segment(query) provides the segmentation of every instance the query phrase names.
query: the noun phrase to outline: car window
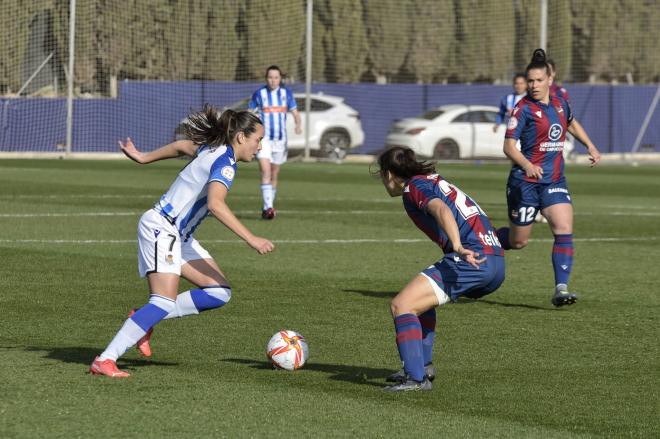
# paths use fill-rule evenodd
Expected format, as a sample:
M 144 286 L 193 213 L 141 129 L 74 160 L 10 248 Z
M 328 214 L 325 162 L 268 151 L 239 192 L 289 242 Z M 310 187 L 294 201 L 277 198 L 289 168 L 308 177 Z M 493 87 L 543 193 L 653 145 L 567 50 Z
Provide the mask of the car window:
M 438 117 L 444 113 L 444 111 L 442 110 L 429 110 L 418 117 L 420 118 L 428 120 L 432 120 Z
M 311 98 L 311 112 L 317 112 L 329 110 L 332 106 L 332 105 L 324 101 L 317 99 Z M 296 98 L 297 109 L 302 112 L 306 111 L 306 103 L 304 97 L 299 97 L 301 98 Z
M 477 123 L 488 123 L 492 124 L 496 122 L 497 113 L 488 111 L 474 111 L 470 113 L 470 122 Z
M 325 111 L 333 107 L 332 106 L 332 105 L 324 101 L 323 101 L 316 99 L 312 99 L 311 102 L 311 110 L 312 112 L 319 111 Z
M 493 124 L 497 122 L 498 113 L 494 111 L 484 111 L 483 113 L 485 121 L 486 122 Z
M 452 121 L 452 123 L 463 122 L 470 122 L 470 118 L 471 112 L 466 112 L 455 117 Z

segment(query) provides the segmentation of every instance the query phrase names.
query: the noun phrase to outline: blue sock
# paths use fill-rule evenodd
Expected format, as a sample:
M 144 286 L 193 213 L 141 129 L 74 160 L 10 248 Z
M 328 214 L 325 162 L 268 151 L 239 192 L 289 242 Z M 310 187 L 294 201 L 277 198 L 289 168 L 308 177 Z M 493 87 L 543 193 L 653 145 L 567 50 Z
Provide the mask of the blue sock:
M 432 355 L 434 343 L 436 322 L 436 312 L 435 308 L 432 308 L 418 316 L 421 325 L 422 331 L 423 362 L 425 366 L 432 362 Z
M 147 331 L 160 321 L 175 308 L 175 301 L 160 295 L 155 294 L 151 294 L 148 303 L 139 309 L 129 318 L 125 321 L 123 326 L 117 333 L 106 349 L 100 356 L 100 360 L 110 359 L 115 361 L 121 356 L 142 337 L 147 333 Z
M 510 244 L 509 237 L 509 233 L 510 229 L 507 227 L 501 227 L 503 228 L 496 229 L 496 233 L 497 237 L 500 242 L 501 245 L 504 250 L 509 250 L 512 248 Z
M 180 293 L 177 297 L 175 307 L 164 319 L 176 318 L 198 314 L 203 311 L 219 308 L 225 305 L 231 298 L 231 287 L 227 286 L 208 286 L 200 289 L 196 289 Z
M 424 377 L 424 365 L 422 347 L 422 330 L 420 322 L 417 316 L 413 314 L 404 314 L 396 317 L 394 320 L 396 332 L 396 341 L 401 359 L 403 360 L 405 372 L 415 381 L 421 382 Z
M 572 234 L 566 234 L 562 235 L 554 235 L 554 243 L 552 253 L 552 260 L 555 277 L 555 284 L 557 285 L 561 284 L 568 285 L 570 274 L 572 267 L 574 251 Z

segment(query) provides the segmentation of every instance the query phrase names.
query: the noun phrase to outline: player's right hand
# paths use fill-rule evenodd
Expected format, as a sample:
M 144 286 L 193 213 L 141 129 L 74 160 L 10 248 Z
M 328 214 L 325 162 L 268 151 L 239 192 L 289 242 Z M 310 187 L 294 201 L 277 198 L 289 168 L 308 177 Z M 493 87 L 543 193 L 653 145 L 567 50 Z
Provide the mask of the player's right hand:
M 248 244 L 260 254 L 262 255 L 273 251 L 275 248 L 274 244 L 270 241 L 264 238 L 259 237 L 255 237 L 249 241 L 248 240 Z
M 543 177 L 543 169 L 539 166 L 535 165 L 530 162 L 524 168 L 527 177 L 533 178 L 540 179 Z
M 455 251 L 459 256 L 462 259 L 467 262 L 474 267 L 478 269 L 480 264 L 486 261 L 486 257 L 479 258 L 479 253 L 468 249 L 466 249 L 461 246 L 461 247 L 455 250 Z
M 131 139 L 127 138 L 125 142 L 119 141 L 119 145 L 121 150 L 127 157 L 136 162 L 142 164 L 144 164 L 143 153 L 138 150 L 137 149 Z

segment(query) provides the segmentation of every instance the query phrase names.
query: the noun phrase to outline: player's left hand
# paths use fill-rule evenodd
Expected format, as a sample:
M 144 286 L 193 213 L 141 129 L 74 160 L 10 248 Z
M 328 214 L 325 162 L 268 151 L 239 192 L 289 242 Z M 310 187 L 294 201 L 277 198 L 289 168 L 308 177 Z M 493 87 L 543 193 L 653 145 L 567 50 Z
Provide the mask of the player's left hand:
M 599 152 L 597 148 L 593 145 L 592 146 L 588 148 L 589 158 L 591 163 L 590 166 L 592 167 L 596 166 L 599 162 L 601 157 Z
M 302 133 L 302 127 L 300 125 L 296 125 L 294 130 L 297 135 L 298 133 L 298 135 Z
M 460 247 L 459 249 L 455 250 L 459 257 L 474 267 L 478 269 L 480 264 L 486 261 L 486 257 L 479 258 L 479 253 L 475 252 L 471 250 Z

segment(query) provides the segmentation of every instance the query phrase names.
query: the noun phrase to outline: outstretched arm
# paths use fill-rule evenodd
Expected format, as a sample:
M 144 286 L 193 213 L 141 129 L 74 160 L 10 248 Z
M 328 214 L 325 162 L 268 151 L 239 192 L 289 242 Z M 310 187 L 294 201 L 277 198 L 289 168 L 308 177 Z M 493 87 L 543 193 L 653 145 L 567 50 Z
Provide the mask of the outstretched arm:
M 568 127 L 568 131 L 577 139 L 587 147 L 592 167 L 596 165 L 600 160 L 600 153 L 596 146 L 593 143 L 580 123 L 574 118 L 570 123 Z
M 265 254 L 274 250 L 274 244 L 269 240 L 253 235 L 236 217 L 225 202 L 228 191 L 227 187 L 223 184 L 217 181 L 212 181 L 209 185 L 207 206 L 212 215 L 243 240 L 260 254 Z
M 439 225 L 446 232 L 454 251 L 464 260 L 476 268 L 478 268 L 481 263 L 485 261 L 485 258 L 478 259 L 479 254 L 463 247 L 460 239 L 460 235 L 456 221 L 451 211 L 447 205 L 437 198 L 430 201 L 427 206 L 427 211 L 435 218 Z
M 127 157 L 136 162 L 141 164 L 145 164 L 165 159 L 178 157 L 184 155 L 194 157 L 198 147 L 198 145 L 189 140 L 179 140 L 161 147 L 153 151 L 147 152 L 145 153 L 138 150 L 130 138 L 127 138 L 125 142 L 119 141 L 119 145 L 121 150 Z

